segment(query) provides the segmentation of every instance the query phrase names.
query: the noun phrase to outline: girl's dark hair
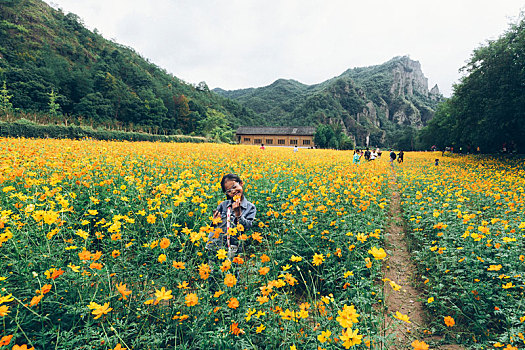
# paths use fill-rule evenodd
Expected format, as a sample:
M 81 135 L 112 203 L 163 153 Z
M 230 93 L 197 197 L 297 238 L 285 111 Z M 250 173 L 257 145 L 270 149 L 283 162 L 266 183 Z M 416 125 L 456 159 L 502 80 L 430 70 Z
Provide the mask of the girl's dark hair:
M 238 183 L 242 183 L 242 181 L 240 177 L 238 175 L 230 173 L 223 176 L 221 180 L 221 188 L 224 193 L 225 191 L 225 182 L 228 181 L 234 181 Z

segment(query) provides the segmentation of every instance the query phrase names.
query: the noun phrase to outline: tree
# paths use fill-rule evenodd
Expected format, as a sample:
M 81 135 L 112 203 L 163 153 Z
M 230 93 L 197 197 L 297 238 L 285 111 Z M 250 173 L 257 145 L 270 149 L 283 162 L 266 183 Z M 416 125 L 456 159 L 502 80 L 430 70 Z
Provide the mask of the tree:
M 189 101 L 186 96 L 182 94 L 176 97 L 173 97 L 175 107 L 175 111 L 177 123 L 177 126 L 186 133 L 190 133 L 190 132 L 194 131 L 194 127 L 191 122 L 189 116 L 190 116 Z
M 208 109 L 206 114 L 206 118 L 201 121 L 199 127 L 202 131 L 203 135 L 214 140 L 224 142 L 231 142 L 233 138 L 233 132 L 228 125 L 226 116 L 222 112 L 212 109 Z
M 339 124 L 320 124 L 317 128 L 314 137 L 314 142 L 317 146 L 321 148 L 344 149 L 352 149 L 353 147 L 352 141 L 346 136 L 341 125 Z
M 9 92 L 6 85 L 6 81 L 4 81 L 3 84 L 2 88 L 0 91 L 0 109 L 3 115 L 9 116 L 7 115 L 13 110 L 13 106 L 11 102 L 10 101 L 13 96 L 8 94 L 10 93 Z
M 49 112 L 51 116 L 55 118 L 59 116 L 60 112 L 60 106 L 57 102 L 57 94 L 52 89 L 51 93 L 47 94 L 49 95 L 49 105 L 48 103 L 49 108 Z
M 429 147 L 434 144 L 440 147 L 451 145 L 458 147 L 480 147 L 483 151 L 496 152 L 506 143 L 508 149 L 514 145 L 521 150 L 525 149 L 525 59 L 525 18 L 521 14 L 521 19 L 510 27 L 499 39 L 490 41 L 485 45 L 475 50 L 466 66 L 462 69 L 465 74 L 459 84 L 455 85 L 452 98 L 440 106 L 436 115 L 427 128 L 420 133 L 420 139 L 425 146 Z

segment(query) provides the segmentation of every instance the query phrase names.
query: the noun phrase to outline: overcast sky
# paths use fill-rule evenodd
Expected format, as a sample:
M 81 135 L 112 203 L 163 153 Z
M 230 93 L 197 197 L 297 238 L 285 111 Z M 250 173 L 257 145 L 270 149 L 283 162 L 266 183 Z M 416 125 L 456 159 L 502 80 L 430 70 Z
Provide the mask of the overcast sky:
M 210 88 L 220 87 L 228 90 L 269 85 L 278 78 L 294 79 L 306 84 L 319 83 L 340 74 L 349 68 L 381 64 L 396 56 L 408 55 L 421 63 L 423 72 L 429 80 L 429 89 L 436 83 L 445 97 L 452 93 L 452 84 L 460 78 L 459 70 L 469 58 L 473 50 L 490 39 L 497 39 L 525 8 L 524 0 L 396 0 L 201 0 L 45 0 L 53 6 L 78 15 L 89 29 L 97 29 L 104 37 L 134 48 L 140 54 L 179 78 L 194 84 L 205 81 Z

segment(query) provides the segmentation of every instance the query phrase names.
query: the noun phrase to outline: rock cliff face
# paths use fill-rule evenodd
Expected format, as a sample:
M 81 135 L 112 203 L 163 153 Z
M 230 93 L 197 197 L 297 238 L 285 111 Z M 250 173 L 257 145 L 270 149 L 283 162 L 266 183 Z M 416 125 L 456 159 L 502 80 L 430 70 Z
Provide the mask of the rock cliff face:
M 410 127 L 418 129 L 424 126 L 433 116 L 436 105 L 442 98 L 436 85 L 429 91 L 428 80 L 423 74 L 420 63 L 407 57 L 397 57 L 381 65 L 349 69 L 339 76 L 316 85 L 308 86 L 295 81 L 281 79 L 266 87 L 232 91 L 217 90 L 220 94 L 235 99 L 263 115 L 268 125 L 315 125 L 319 123 L 342 123 L 348 135 L 355 139 L 358 145 L 368 145 L 381 146 L 389 144 L 395 132 Z
M 397 97 L 413 96 L 415 92 L 427 97 L 429 95 L 428 86 L 428 79 L 423 75 L 419 61 L 413 61 L 406 57 L 402 57 L 397 63 L 395 67 L 392 69 L 393 79 L 393 83 L 390 90 L 391 94 Z
M 388 121 L 400 126 L 408 126 L 418 129 L 424 126 L 433 116 L 436 105 L 442 97 L 436 84 L 429 92 L 428 85 L 428 80 L 423 73 L 419 62 L 406 57 L 398 57 L 382 65 L 360 69 L 349 70 L 345 73 L 357 83 L 366 86 L 367 97 L 373 102 L 373 109 L 370 103 L 365 104 L 367 111 L 363 111 L 360 115 L 368 116 L 369 122 L 378 127 L 386 125 Z M 383 81 L 383 84 L 374 88 L 370 81 Z M 376 110 L 379 111 L 376 117 Z M 358 134 L 357 139 L 361 139 Z

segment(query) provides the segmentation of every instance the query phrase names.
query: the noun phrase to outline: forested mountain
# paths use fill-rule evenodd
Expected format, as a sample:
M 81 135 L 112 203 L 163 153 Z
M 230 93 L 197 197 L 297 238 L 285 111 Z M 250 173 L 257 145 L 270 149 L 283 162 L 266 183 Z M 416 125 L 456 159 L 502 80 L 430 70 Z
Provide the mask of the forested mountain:
M 369 145 L 380 146 L 388 145 L 403 148 L 413 148 L 417 131 L 432 119 L 436 106 L 443 99 L 436 85 L 429 92 L 427 79 L 422 73 L 420 63 L 407 57 L 397 57 L 381 65 L 347 70 L 339 76 L 315 85 L 306 85 L 296 81 L 281 79 L 266 87 L 229 91 L 218 89 L 213 90 L 224 96 L 234 99 L 263 117 L 267 125 L 313 125 L 331 123 L 341 124 L 358 145 L 365 145 L 368 137 Z
M 56 10 L 39 0 L 1 0 L 0 11 L 0 82 L 4 83 L 2 109 L 4 113 L 9 109 L 27 112 L 41 113 L 44 122 L 61 122 L 74 121 L 97 126 L 121 127 L 169 134 L 178 132 L 202 134 L 228 138 L 232 129 L 242 124 L 261 124 L 255 114 L 238 103 L 210 91 L 204 82 L 194 86 L 184 82 L 143 58 L 132 49 L 105 39 L 100 35 L 85 28 L 79 17 L 71 13 L 65 14 L 60 10 Z
M 523 12 L 518 21 L 510 25 L 509 29 L 496 40 L 492 40 L 475 50 L 467 64 L 463 69 L 465 75 L 454 88 L 452 97 L 439 106 L 434 119 L 421 132 L 420 138 L 423 147 L 427 148 L 435 144 L 439 149 L 448 146 L 453 146 L 464 150 L 481 148 L 481 152 L 495 152 L 502 150 L 523 152 L 525 148 L 525 16 Z

